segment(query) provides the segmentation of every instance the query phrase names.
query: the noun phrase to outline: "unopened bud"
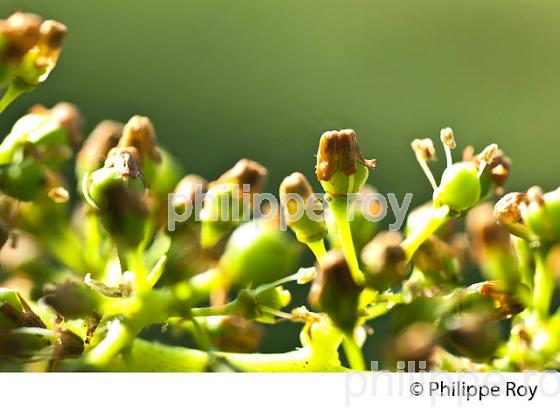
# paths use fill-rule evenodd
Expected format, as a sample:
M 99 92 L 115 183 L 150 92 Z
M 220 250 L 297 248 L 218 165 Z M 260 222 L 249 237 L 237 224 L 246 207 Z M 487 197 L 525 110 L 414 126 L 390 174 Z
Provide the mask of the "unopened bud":
M 323 219 L 323 211 L 319 200 L 315 198 L 314 203 L 317 207 L 310 210 L 309 201 L 313 196 L 313 192 L 309 183 L 303 174 L 299 173 L 293 173 L 284 179 L 280 186 L 280 198 L 286 213 L 287 224 L 294 232 L 299 241 L 303 243 L 310 243 L 324 238 L 327 232 L 325 223 Z M 308 212 L 314 212 L 314 218 L 310 218 Z
M 92 172 L 102 166 L 109 151 L 117 145 L 122 133 L 123 126 L 121 123 L 109 120 L 106 120 L 99 123 L 85 141 L 83 146 L 77 155 L 76 163 L 78 178 L 81 179 L 86 172 Z
M 370 168 L 374 168 L 376 164 L 375 160 L 365 160 L 358 146 L 355 130 L 346 129 L 338 131 L 326 131 L 321 137 L 317 157 L 316 174 L 319 181 L 327 194 L 331 197 L 335 197 L 358 192 L 363 186 L 367 179 Z
M 406 253 L 401 244 L 403 238 L 399 232 L 381 232 L 369 243 L 363 249 L 361 255 L 362 260 L 365 266 L 366 284 L 381 292 L 403 280 L 406 276 L 408 269 L 406 259 Z
M 334 324 L 345 332 L 352 332 L 358 320 L 358 314 L 359 298 L 362 288 L 354 282 L 351 272 L 342 253 L 336 249 L 328 252 L 322 260 L 321 264 L 318 269 L 318 276 L 314 281 L 309 294 L 309 300 L 312 305 L 316 306 L 329 315 Z
M 118 144 L 119 147 L 132 147 L 136 148 L 140 156 L 143 166 L 146 158 L 150 158 L 154 163 L 159 163 L 161 159 L 161 156 L 158 150 L 156 140 L 156 134 L 154 126 L 148 117 L 140 116 L 137 115 L 132 117 L 125 125 L 122 132 L 122 136 Z
M 38 42 L 39 38 L 39 30 L 42 20 L 40 17 L 34 14 L 17 12 L 10 16 L 5 20 L 0 20 L 0 39 L 3 38 L 5 42 L 4 49 L 0 49 L 0 64 L 3 59 L 9 59 L 18 60 Z

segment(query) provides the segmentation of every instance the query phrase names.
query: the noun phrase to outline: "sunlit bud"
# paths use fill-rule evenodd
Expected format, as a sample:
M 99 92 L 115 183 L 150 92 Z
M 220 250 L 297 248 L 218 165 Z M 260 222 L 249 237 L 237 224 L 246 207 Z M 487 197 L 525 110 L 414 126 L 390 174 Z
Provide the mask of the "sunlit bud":
M 197 198 L 198 195 L 202 195 L 206 193 L 208 185 L 208 182 L 203 178 L 194 174 L 189 174 L 181 179 L 175 188 L 173 200 L 173 205 L 177 212 L 181 213 L 185 212 L 185 209 L 189 207 L 194 207 L 198 199 L 201 203 L 203 198 Z
M 299 255 L 299 248 L 287 234 L 274 225 L 257 219 L 242 224 L 234 231 L 228 240 L 223 254 L 219 262 L 220 267 L 231 282 L 256 286 L 266 283 L 271 283 L 290 274 L 295 271 Z
M 54 20 L 44 20 L 40 26 L 39 31 L 39 37 L 37 43 L 24 55 L 16 74 L 17 80 L 27 87 L 33 87 L 45 80 L 56 65 L 67 30 L 66 26 Z
M 34 14 L 17 12 L 10 16 L 5 20 L 0 20 L 0 65 L 6 61 L 17 61 L 36 44 L 39 38 L 39 28 L 43 19 Z
M 91 133 L 84 143 L 77 155 L 76 164 L 76 173 L 80 181 L 86 172 L 92 172 L 102 166 L 109 151 L 117 145 L 122 134 L 123 124 L 110 120 L 106 120 L 99 123 Z
M 250 214 L 253 203 L 253 194 L 260 192 L 266 180 L 267 172 L 266 168 L 254 161 L 242 159 L 215 181 L 209 184 L 208 190 L 201 213 L 201 244 L 203 248 L 210 248 L 214 246 L 226 235 L 230 232 L 243 220 Z
M 145 192 L 145 183 L 136 148 L 130 147 L 128 148 L 113 148 L 109 153 L 104 166 L 84 179 L 84 193 L 86 200 L 100 212 L 103 225 L 111 234 L 114 238 L 131 246 L 136 246 L 144 239 L 147 219 L 150 205 Z
M 5 138 L 0 146 L 0 163 L 16 162 L 16 154 L 23 152 L 27 155 L 32 155 L 40 162 L 52 169 L 59 168 L 72 154 L 72 145 L 76 145 L 80 140 L 82 120 L 79 112 L 75 106 L 69 103 L 59 103 L 50 109 L 41 106 L 33 106 L 28 114 L 19 119 Z
M 402 239 L 402 235 L 398 232 L 382 232 L 375 236 L 373 240 L 365 246 L 361 253 L 361 257 L 365 267 L 366 281 L 367 285 L 381 291 L 385 290 L 398 283 L 406 277 L 408 270 L 406 259 L 406 254 L 401 245 Z
M 318 179 L 325 191 L 330 197 L 343 196 L 350 193 L 356 193 L 362 188 L 366 181 L 369 173 L 369 168 L 374 168 L 376 164 L 376 160 L 365 160 L 358 146 L 355 131 L 350 129 L 345 129 L 338 131 L 327 131 L 321 136 L 317 156 L 316 174 Z
M 293 173 L 284 179 L 280 186 L 280 199 L 284 207 L 287 224 L 294 232 L 298 240 L 303 243 L 313 242 L 324 238 L 327 231 L 322 215 L 323 211 L 318 198 L 314 200 L 317 209 L 313 208 L 309 205 L 310 198 L 314 196 L 311 186 L 303 174 L 299 173 Z M 310 218 L 309 213 L 313 212 L 316 217 Z
M 541 241 L 548 242 L 556 242 L 560 240 L 560 189 L 545 193 L 538 187 L 532 187 L 527 192 L 527 207 L 523 209 L 523 218 L 529 228 Z
M 137 149 L 143 165 L 147 158 L 151 159 L 154 163 L 159 163 L 161 158 L 156 141 L 156 134 L 154 126 L 148 117 L 135 115 L 125 125 L 122 132 L 122 136 L 118 144 L 119 147 L 133 147 Z
M 329 315 L 334 324 L 342 330 L 349 333 L 352 332 L 358 321 L 358 316 L 359 296 L 362 290 L 354 281 L 343 254 L 337 250 L 333 250 L 328 252 L 322 260 L 321 264 L 318 268 L 318 275 L 312 285 L 309 295 L 309 300 L 310 304 L 317 307 Z

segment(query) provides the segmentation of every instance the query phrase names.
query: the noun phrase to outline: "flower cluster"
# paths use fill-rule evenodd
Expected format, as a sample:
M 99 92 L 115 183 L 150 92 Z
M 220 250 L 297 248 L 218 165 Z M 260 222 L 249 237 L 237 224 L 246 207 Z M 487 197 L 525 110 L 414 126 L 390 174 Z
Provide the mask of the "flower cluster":
M 318 183 L 323 187 L 329 207 L 323 210 L 303 172 L 295 172 L 285 178 L 278 189 L 290 233 L 280 229 L 280 221 L 272 218 L 241 221 L 230 215 L 216 215 L 225 208 L 253 212 L 250 199 L 263 190 L 268 172 L 264 165 L 243 158 L 213 181 L 185 172 L 179 162 L 159 144 L 155 125 L 146 116 L 134 116 L 124 124 L 110 120 L 102 121 L 82 143 L 82 117 L 75 106 L 63 102 L 49 109 L 38 105 L 15 123 L 0 145 L 0 368 L 35 370 L 169 371 L 337 371 L 366 369 L 364 341 L 375 334 L 377 319 L 388 314 L 395 320 L 390 346 L 383 358 L 385 368 L 396 369 L 400 361 L 423 363 L 420 369 L 459 370 L 510 370 L 559 368 L 560 311 L 552 304 L 560 270 L 560 190 L 545 193 L 537 187 L 503 196 L 493 205 L 509 173 L 510 159 L 493 143 L 475 155 L 473 147 L 466 147 L 461 161 L 453 163 L 452 152 L 458 146 L 452 129 L 444 128 L 440 134 L 447 165 L 438 183 L 428 164 L 437 157 L 431 138 L 414 139 L 411 149 L 433 188 L 433 200 L 409 213 L 404 232 L 385 231 L 362 215 L 353 193 L 373 191 L 366 182 L 377 161 L 364 159 L 354 130 L 327 131 L 320 137 L 315 172 Z M 0 23 L 0 85 L 8 88 L 0 103 L 0 112 L 18 95 L 45 80 L 57 61 L 66 30 L 63 24 L 18 12 Z M 264 330 L 285 320 L 301 324 L 300 338 L 292 351 L 276 354 L 257 353 Z M 144 339 L 144 331 L 156 325 L 178 341 L 185 332 L 192 336 L 194 347 L 174 347 Z M 199 219 L 192 216 L 179 221 L 173 231 L 167 230 L 167 213 L 191 207 L 200 194 L 205 194 Z M 309 291 L 306 305 L 292 304 L 291 290 L 298 286 Z M 314 267 L 301 267 L 301 256 L 306 246 L 317 260 Z M 72 163 L 77 186 L 69 186 L 65 172 Z M 297 207 L 312 205 L 314 218 Z M 306 200 L 294 202 L 292 194 Z M 168 194 L 177 193 L 170 204 Z

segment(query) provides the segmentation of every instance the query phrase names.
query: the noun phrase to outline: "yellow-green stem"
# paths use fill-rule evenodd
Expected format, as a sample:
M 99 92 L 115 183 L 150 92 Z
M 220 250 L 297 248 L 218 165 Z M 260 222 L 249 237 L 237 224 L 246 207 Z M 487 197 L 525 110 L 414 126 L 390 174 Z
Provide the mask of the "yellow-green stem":
M 317 262 L 321 263 L 321 260 L 326 253 L 327 251 L 325 246 L 324 239 L 320 239 L 315 241 L 307 242 L 306 244 L 308 247 L 313 253 L 317 261 Z
M 366 367 L 362 352 L 360 348 L 356 342 L 351 335 L 346 335 L 343 340 L 343 348 L 347 359 L 350 366 L 353 370 L 361 371 L 365 371 Z
M 330 202 L 329 205 L 336 224 L 343 253 L 354 280 L 358 284 L 363 284 L 365 281 L 365 277 L 359 266 L 351 233 L 350 225 L 348 219 L 348 199 L 345 197 L 333 197 Z
M 439 228 L 447 221 L 450 219 L 449 213 L 449 209 L 446 205 L 438 208 L 433 208 L 431 213 L 425 223 L 420 226 L 415 228 L 406 238 L 401 244 L 406 253 L 407 263 L 411 260 L 418 248 Z

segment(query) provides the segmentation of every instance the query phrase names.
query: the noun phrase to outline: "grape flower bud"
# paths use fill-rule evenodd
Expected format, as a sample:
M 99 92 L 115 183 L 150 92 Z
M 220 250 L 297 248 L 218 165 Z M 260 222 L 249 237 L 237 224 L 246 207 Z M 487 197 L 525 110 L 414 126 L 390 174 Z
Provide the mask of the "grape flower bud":
M 283 180 L 280 186 L 280 199 L 284 206 L 286 216 L 287 224 L 294 232 L 298 240 L 303 243 L 308 243 L 320 240 L 324 238 L 327 232 L 325 223 L 323 219 L 323 210 L 318 199 L 313 200 L 314 207 L 309 206 L 309 200 L 313 195 L 311 187 L 304 175 L 296 172 L 291 174 Z M 313 212 L 315 217 L 311 218 L 308 212 Z
M 358 192 L 364 185 L 369 173 L 369 169 L 374 168 L 376 164 L 376 160 L 365 160 L 358 146 L 355 131 L 350 129 L 345 129 L 338 131 L 327 131 L 321 136 L 317 155 L 316 174 L 318 179 L 328 196 L 332 198 Z

